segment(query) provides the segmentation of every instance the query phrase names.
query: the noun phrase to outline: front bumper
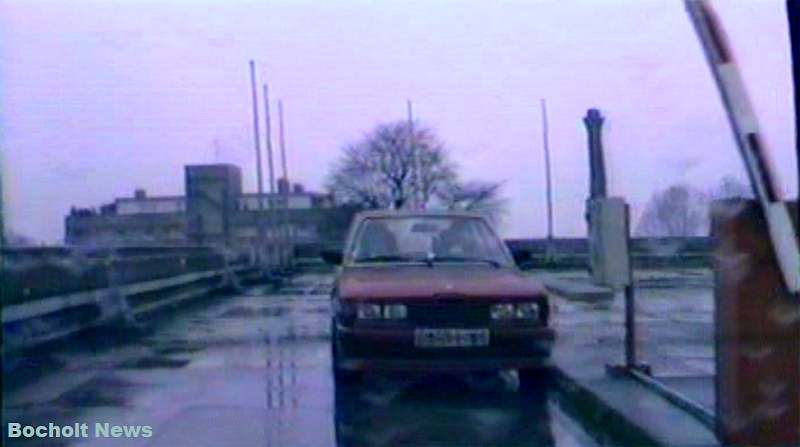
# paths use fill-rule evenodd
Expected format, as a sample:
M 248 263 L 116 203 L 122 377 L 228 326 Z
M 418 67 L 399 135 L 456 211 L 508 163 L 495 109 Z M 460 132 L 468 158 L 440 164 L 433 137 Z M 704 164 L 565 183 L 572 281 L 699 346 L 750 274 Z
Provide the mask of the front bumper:
M 348 327 L 337 324 L 336 331 L 337 337 L 333 341 L 337 346 L 337 368 L 348 370 L 403 371 L 434 372 L 448 372 L 535 368 L 547 365 L 555 337 L 554 331 L 548 327 L 490 327 L 490 341 L 488 346 L 480 347 L 466 347 L 422 348 L 414 346 L 414 329 L 405 327 L 391 328 L 359 327 Z

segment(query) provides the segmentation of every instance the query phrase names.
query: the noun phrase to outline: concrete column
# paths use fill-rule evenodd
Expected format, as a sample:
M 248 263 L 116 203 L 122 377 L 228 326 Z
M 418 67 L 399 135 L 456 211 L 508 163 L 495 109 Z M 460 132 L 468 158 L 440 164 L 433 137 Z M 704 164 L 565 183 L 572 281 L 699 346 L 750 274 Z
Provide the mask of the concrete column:
M 602 142 L 602 126 L 604 119 L 598 109 L 593 108 L 588 110 L 586 115 L 583 120 L 587 130 L 590 167 L 590 199 L 603 198 L 607 196 L 605 171 Z

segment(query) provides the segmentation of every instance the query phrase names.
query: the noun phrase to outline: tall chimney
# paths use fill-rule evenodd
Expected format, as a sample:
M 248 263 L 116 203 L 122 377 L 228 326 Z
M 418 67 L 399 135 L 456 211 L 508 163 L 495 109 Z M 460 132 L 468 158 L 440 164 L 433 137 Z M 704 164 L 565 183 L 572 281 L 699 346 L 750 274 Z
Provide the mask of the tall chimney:
M 602 142 L 602 126 L 604 119 L 599 111 L 593 108 L 588 110 L 586 115 L 583 119 L 588 135 L 588 143 L 590 167 L 590 199 L 603 198 L 607 197 L 605 169 Z

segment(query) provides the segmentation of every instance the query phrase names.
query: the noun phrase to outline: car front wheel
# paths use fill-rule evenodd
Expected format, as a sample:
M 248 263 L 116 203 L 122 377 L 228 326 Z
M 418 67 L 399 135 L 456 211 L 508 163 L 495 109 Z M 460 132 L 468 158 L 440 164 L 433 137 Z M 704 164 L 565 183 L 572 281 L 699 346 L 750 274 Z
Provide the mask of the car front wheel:
M 336 329 L 335 321 L 331 320 L 331 348 L 332 366 L 334 378 L 337 384 L 354 384 L 360 382 L 363 375 L 361 371 L 355 371 L 343 369 L 340 366 L 342 357 L 338 332 Z
M 540 368 L 522 369 L 518 370 L 519 386 L 520 391 L 526 393 L 539 392 L 544 393 L 551 386 L 552 380 L 552 373 L 550 369 L 545 367 L 538 367 Z

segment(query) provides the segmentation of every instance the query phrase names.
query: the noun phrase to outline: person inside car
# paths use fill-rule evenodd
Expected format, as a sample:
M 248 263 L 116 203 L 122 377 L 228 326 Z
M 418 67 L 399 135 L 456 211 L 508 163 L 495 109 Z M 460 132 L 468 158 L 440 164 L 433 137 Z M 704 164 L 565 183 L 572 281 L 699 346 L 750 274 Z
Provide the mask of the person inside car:
M 398 248 L 397 241 L 394 235 L 387 227 L 384 223 L 377 220 L 368 221 L 363 231 L 363 237 L 357 251 L 356 258 L 361 259 L 378 258 L 388 256 L 396 256 L 398 252 Z
M 453 223 L 450 227 L 440 233 L 434 242 L 434 253 L 437 258 L 448 258 L 453 257 L 468 258 L 477 256 L 478 251 L 476 246 L 470 235 L 469 223 L 457 221 Z

